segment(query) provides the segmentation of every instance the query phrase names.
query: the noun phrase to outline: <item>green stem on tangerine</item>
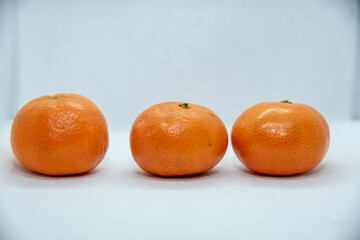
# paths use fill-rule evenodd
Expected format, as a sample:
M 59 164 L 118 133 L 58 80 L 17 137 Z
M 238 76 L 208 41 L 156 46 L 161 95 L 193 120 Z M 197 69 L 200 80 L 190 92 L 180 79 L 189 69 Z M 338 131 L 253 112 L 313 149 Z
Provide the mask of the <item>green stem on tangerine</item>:
M 283 103 L 288 103 L 290 104 L 293 103 L 288 100 L 284 100 L 280 102 Z
M 187 104 L 189 103 L 183 103 L 181 104 L 177 105 L 181 107 L 187 109 L 188 109 L 191 107 Z

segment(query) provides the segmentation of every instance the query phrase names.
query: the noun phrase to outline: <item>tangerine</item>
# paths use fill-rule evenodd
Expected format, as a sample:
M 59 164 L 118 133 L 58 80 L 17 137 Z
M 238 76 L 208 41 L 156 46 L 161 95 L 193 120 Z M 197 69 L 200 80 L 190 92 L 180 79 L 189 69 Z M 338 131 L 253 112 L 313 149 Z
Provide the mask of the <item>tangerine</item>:
M 218 116 L 211 110 L 203 106 L 192 104 L 177 102 L 166 102 L 154 105 L 142 112 L 136 119 L 133 124 L 130 135 L 130 145 L 132 154 L 134 159 L 141 169 L 152 174 L 162 176 L 183 176 L 199 174 L 209 170 L 217 165 L 223 157 L 226 151 L 228 144 L 228 135 L 224 124 Z
M 236 155 L 243 164 L 252 170 L 261 174 L 274 175 L 292 175 L 306 172 L 314 168 L 320 163 L 327 153 L 330 141 L 330 133 L 328 124 L 324 117 L 316 110 L 308 105 L 286 101 L 280 102 L 268 102 L 260 103 L 247 109 L 241 114 L 233 125 L 231 137 L 232 145 Z
M 53 96 L 43 96 L 33 100 L 24 105 L 15 116 L 11 129 L 11 144 L 12 150 L 16 158 L 23 166 L 32 171 L 43 174 L 50 175 L 67 175 L 84 173 L 94 169 L 103 159 L 106 153 L 109 141 L 107 124 L 103 115 L 99 109 L 92 101 L 85 97 L 77 94 L 57 94 Z

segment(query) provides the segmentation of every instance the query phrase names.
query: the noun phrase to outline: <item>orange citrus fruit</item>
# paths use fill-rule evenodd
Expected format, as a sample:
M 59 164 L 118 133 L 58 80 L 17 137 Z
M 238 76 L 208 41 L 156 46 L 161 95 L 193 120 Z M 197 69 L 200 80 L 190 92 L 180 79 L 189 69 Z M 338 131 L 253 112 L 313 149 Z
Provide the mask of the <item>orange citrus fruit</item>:
M 292 175 L 306 172 L 317 166 L 325 156 L 329 147 L 330 137 L 329 127 L 326 120 L 318 111 L 311 107 L 304 104 L 294 103 L 286 101 L 280 102 L 264 102 L 251 107 L 242 113 L 236 121 L 233 126 L 231 138 L 233 148 L 237 156 L 244 165 L 256 172 L 269 175 Z
M 14 118 L 11 130 L 11 146 L 16 159 L 24 166 L 32 171 L 48 175 L 64 175 L 77 174 L 87 172 L 95 168 L 103 159 L 108 147 L 108 132 L 106 120 L 97 106 L 91 101 L 83 96 L 75 94 L 58 94 L 53 96 L 43 96 L 29 102 L 21 108 Z
M 167 102 L 154 105 L 144 111 L 136 118 L 131 129 L 130 140 L 131 151 L 134 159 L 139 166 L 145 171 L 156 175 L 165 176 L 183 176 L 199 174 L 209 170 L 217 165 L 223 157 L 226 151 L 228 144 L 228 135 L 225 126 L 219 117 L 209 109 L 203 106 L 178 102 Z

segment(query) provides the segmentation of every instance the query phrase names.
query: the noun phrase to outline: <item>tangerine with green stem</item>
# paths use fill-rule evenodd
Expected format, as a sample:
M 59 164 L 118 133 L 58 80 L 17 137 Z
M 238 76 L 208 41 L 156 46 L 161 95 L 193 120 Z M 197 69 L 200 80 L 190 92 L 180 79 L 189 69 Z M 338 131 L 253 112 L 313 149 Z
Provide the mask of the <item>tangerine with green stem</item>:
M 156 104 L 145 110 L 137 117 L 133 124 L 130 135 L 130 145 L 132 154 L 134 159 L 141 169 L 155 175 L 171 177 L 172 176 L 185 176 L 203 173 L 211 169 L 217 165 L 223 157 L 226 151 L 228 144 L 228 135 L 225 126 L 219 117 L 211 110 L 203 106 L 190 103 L 174 102 L 166 102 L 164 103 Z

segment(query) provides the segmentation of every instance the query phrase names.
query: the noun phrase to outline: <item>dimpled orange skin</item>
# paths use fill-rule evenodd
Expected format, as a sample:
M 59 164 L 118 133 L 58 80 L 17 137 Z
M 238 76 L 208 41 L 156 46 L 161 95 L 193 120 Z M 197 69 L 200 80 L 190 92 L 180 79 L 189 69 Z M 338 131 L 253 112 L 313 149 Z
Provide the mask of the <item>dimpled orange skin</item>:
M 143 170 L 152 174 L 162 176 L 183 176 L 199 174 L 207 171 L 216 166 L 224 156 L 228 145 L 228 135 L 225 126 L 219 117 L 213 112 L 207 108 L 199 105 L 189 104 L 187 109 L 180 106 L 181 102 L 167 102 L 154 105 L 141 113 L 134 122 L 131 130 L 130 141 L 131 151 L 134 159 Z
M 91 101 L 83 96 L 75 94 L 58 94 L 53 96 L 43 96 L 33 100 L 24 105 L 16 115 L 13 122 L 11 130 L 11 146 L 16 159 L 24 166 L 30 170 L 39 173 L 47 175 L 68 175 L 84 173 L 94 169 L 103 159 L 106 153 L 109 143 L 107 124 L 103 115 L 96 105 Z
M 326 155 L 330 141 L 330 134 L 328 125 L 325 119 L 318 111 L 311 107 L 304 104 L 281 102 L 264 102 L 251 107 L 242 113 L 236 121 L 233 126 L 231 138 L 233 148 L 237 156 L 243 164 L 254 171 L 262 174 L 283 176 L 303 173 L 312 169 L 318 165 Z

